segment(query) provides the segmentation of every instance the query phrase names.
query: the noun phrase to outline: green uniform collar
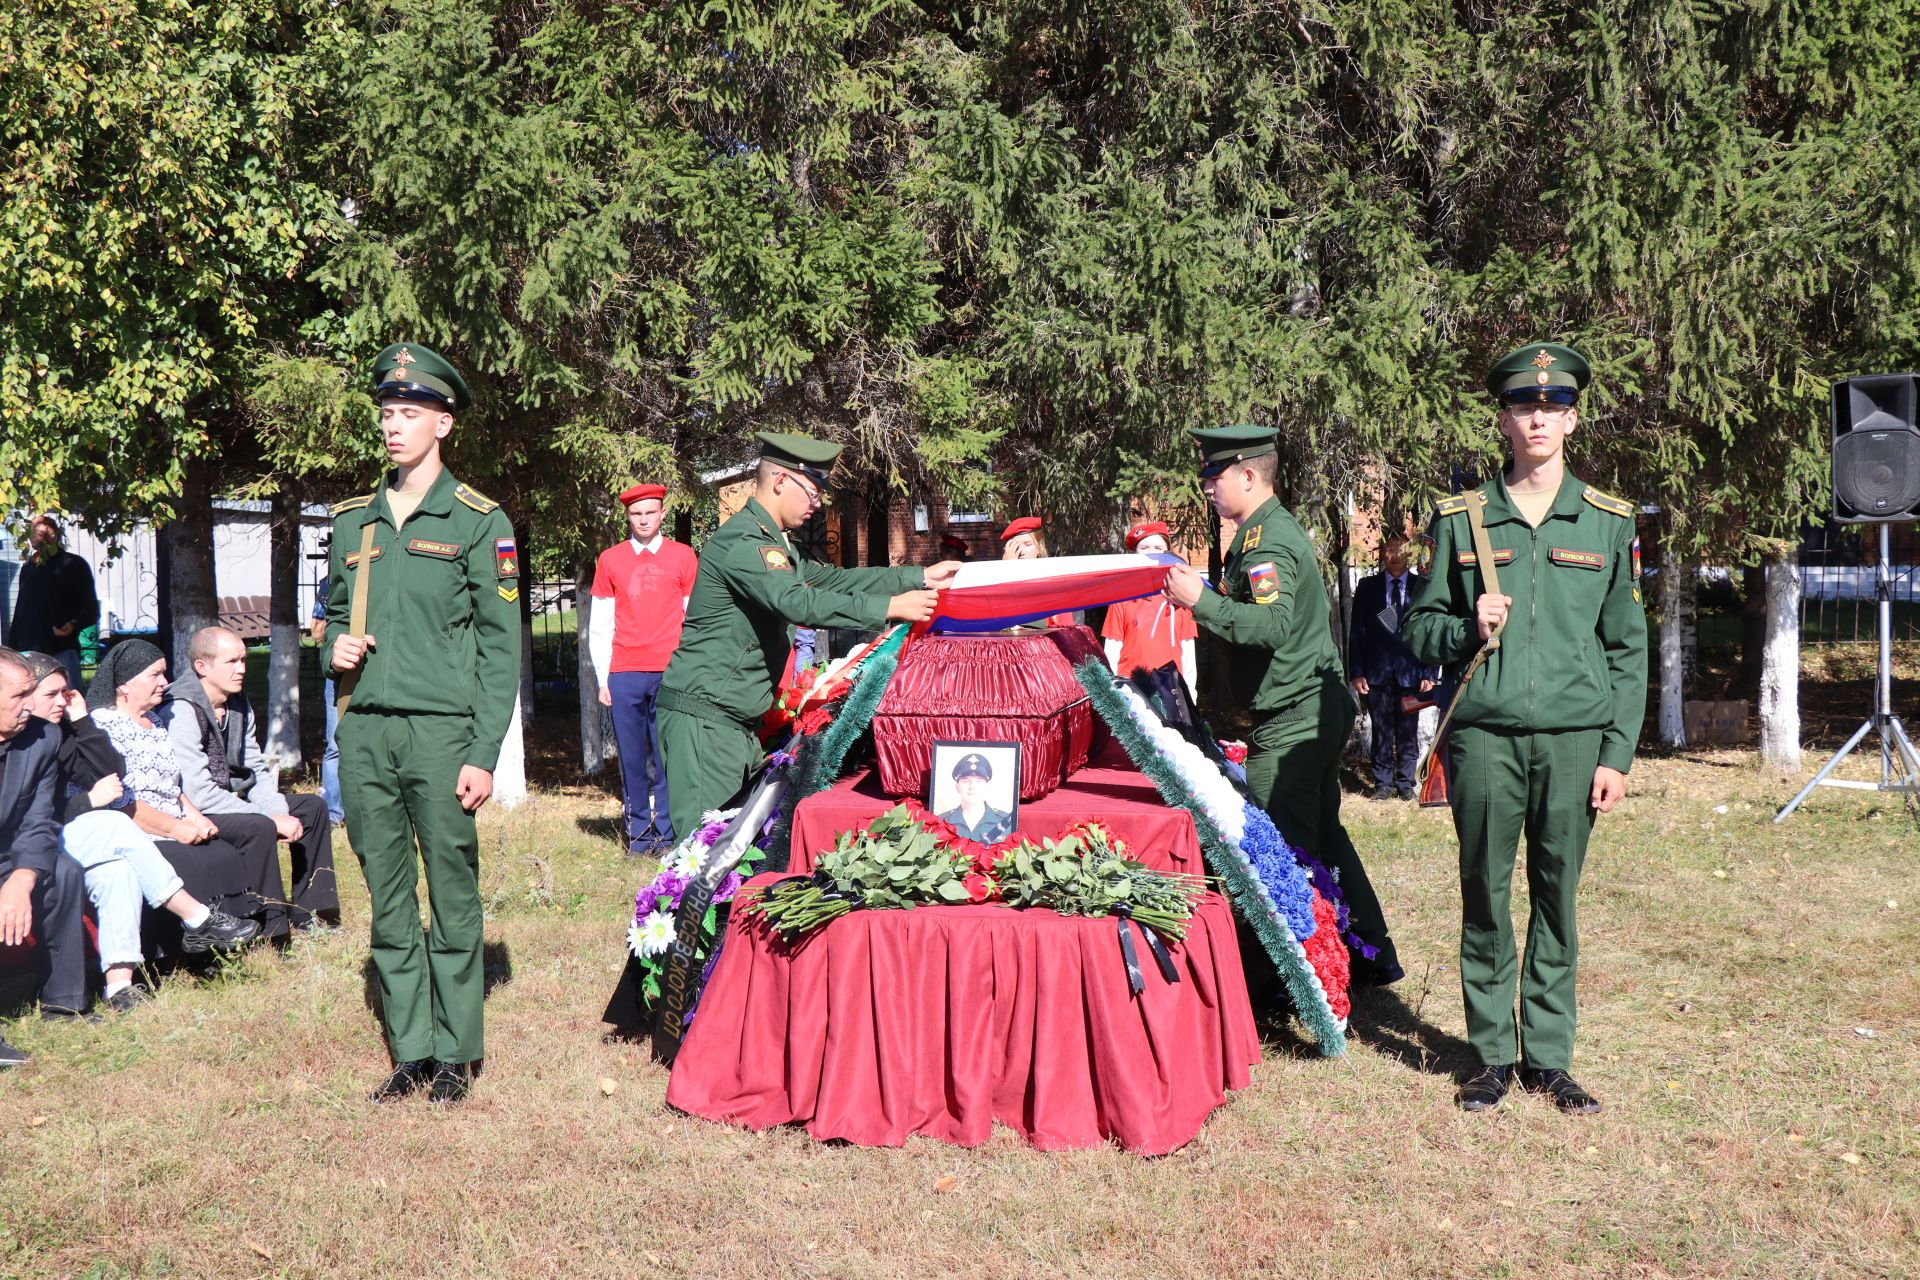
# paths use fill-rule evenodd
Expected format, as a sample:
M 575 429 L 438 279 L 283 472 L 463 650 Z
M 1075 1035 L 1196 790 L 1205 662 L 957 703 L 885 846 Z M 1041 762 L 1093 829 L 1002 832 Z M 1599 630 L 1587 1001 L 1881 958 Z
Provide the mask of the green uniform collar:
M 1525 520 L 1513 502 L 1501 470 L 1492 484 L 1483 487 L 1488 496 L 1484 512 L 1484 523 L 1492 525 L 1506 521 L 1525 524 Z M 1560 517 L 1577 519 L 1581 513 L 1581 507 L 1586 486 L 1570 470 L 1564 472 L 1562 482 L 1545 519 Z
M 742 514 L 749 515 L 762 530 L 779 541 L 788 552 L 791 559 L 792 546 L 789 538 L 765 507 L 757 501 L 757 497 L 750 497 L 742 510 Z
M 1261 524 L 1279 509 L 1279 501 L 1277 495 L 1270 495 L 1256 510 L 1243 521 L 1237 530 L 1233 545 L 1236 549 L 1244 542 L 1245 534 L 1248 529 Z
M 444 465 L 414 510 L 414 515 L 428 514 L 444 517 L 452 513 L 454 493 L 459 483 Z M 396 469 L 384 473 L 369 509 L 373 518 L 383 520 L 391 527 L 395 527 L 395 522 L 387 502 L 387 492 L 396 485 L 398 477 Z

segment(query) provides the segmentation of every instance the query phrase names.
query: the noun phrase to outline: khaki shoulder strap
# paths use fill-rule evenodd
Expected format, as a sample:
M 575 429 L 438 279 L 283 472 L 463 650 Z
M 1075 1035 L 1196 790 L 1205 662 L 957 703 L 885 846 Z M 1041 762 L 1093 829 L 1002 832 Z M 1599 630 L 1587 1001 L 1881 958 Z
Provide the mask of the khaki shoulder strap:
M 1453 717 L 1470 682 L 1492 652 L 1500 647 L 1500 634 L 1505 624 L 1504 618 L 1476 652 L 1460 677 L 1452 698 L 1442 714 L 1435 733 L 1417 769 L 1417 782 L 1423 796 L 1426 792 L 1437 752 L 1442 748 Z M 1483 512 L 1484 503 L 1476 492 L 1455 496 L 1465 506 L 1484 594 L 1501 594 L 1496 561 L 1485 526 Z M 1477 618 L 1477 608 L 1469 616 Z
M 356 572 L 350 602 L 349 634 L 355 636 L 366 635 L 370 575 L 376 522 L 369 518 L 362 525 Z M 362 664 L 342 674 L 337 682 L 336 715 L 346 714 L 352 692 L 366 663 L 363 656 Z

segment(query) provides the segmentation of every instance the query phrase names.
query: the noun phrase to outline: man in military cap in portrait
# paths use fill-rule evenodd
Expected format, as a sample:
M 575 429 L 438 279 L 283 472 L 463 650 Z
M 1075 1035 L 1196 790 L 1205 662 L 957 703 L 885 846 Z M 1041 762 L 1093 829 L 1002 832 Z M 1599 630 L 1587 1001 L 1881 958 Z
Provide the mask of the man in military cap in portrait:
M 1595 1113 L 1600 1103 L 1569 1076 L 1575 1031 L 1576 891 L 1593 822 L 1620 801 L 1645 711 L 1647 630 L 1639 590 L 1639 551 L 1633 504 L 1584 484 L 1565 468 L 1565 444 L 1580 422 L 1576 402 L 1592 376 L 1587 361 L 1570 347 L 1548 343 L 1521 347 L 1495 363 L 1486 379 L 1512 459 L 1504 475 L 1440 503 L 1430 527 L 1435 550 L 1431 577 L 1403 623 L 1402 637 L 1418 659 L 1447 666 L 1456 682 L 1468 671 L 1449 728 L 1449 776 L 1463 900 L 1460 958 L 1468 1033 L 1481 1067 L 1461 1086 L 1456 1101 L 1469 1112 L 1495 1108 L 1516 1080 L 1571 1113 Z M 1509 904 L 1517 845 L 1525 835 L 1531 907 L 1524 963 L 1517 958 Z
M 334 507 L 324 660 L 339 682 L 339 773 L 349 838 L 365 873 L 372 904 L 371 941 L 393 1071 L 371 1096 L 384 1103 L 425 1088 L 433 1102 L 454 1103 L 468 1096 L 474 1064 L 483 1057 L 483 921 L 478 889 L 476 812 L 491 795 L 494 769 L 515 702 L 520 676 L 519 556 L 510 522 L 497 504 L 456 480 L 443 464 L 442 445 L 471 396 L 460 374 L 441 356 L 417 344 L 394 344 L 375 357 L 372 382 L 390 469 L 372 492 Z M 423 939 L 417 893 L 416 844 L 431 900 L 431 926 Z
M 756 729 L 772 703 L 790 652 L 792 626 L 876 629 L 893 620 L 917 622 L 931 619 L 938 589 L 950 584 L 958 563 L 848 569 L 803 559 L 788 537 L 821 507 L 841 446 L 800 434 L 762 432 L 754 495 L 703 544 L 679 644 L 666 670 L 657 700 L 659 735 L 665 757 L 672 828 L 682 835 L 698 830 L 703 812 L 726 807 L 754 778 L 764 759 Z
M 951 774 L 959 804 L 937 816 L 953 827 L 961 838 L 985 844 L 995 843 L 1012 835 L 1012 816 L 987 804 L 986 784 L 992 781 L 993 774 L 990 762 L 981 753 L 969 752 L 956 763 Z
M 1273 428 L 1237 425 L 1188 431 L 1200 448 L 1202 488 L 1220 516 L 1237 524 L 1217 591 L 1209 591 L 1199 572 L 1184 564 L 1171 570 L 1164 592 L 1174 603 L 1192 610 L 1195 622 L 1229 642 L 1228 681 L 1234 704 L 1247 708 L 1253 721 L 1245 767 L 1251 800 L 1271 816 L 1283 837 L 1335 871 L 1362 948 L 1349 944 L 1353 981 L 1381 986 L 1404 977 L 1384 916 L 1363 864 L 1340 819 L 1339 760 L 1358 713 L 1330 627 L 1330 604 L 1317 557 L 1302 527 L 1274 496 L 1279 453 Z

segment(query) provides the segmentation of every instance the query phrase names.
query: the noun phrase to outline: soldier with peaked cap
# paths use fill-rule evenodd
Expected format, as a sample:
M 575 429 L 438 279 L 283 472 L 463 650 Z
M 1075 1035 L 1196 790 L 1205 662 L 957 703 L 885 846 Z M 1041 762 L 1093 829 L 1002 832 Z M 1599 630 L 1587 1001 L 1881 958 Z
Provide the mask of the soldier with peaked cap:
M 599 702 L 611 709 L 624 783 L 625 839 L 628 853 L 645 854 L 672 848 L 677 838 L 671 821 L 668 783 L 657 728 L 657 698 L 665 669 L 676 648 L 697 571 L 697 558 L 692 548 L 661 533 L 666 487 L 642 482 L 620 493 L 629 537 L 599 554 L 593 582 L 588 648 L 600 685 Z
M 1239 525 L 1224 562 L 1219 591 L 1207 591 L 1201 574 L 1187 565 L 1172 569 L 1164 593 L 1175 603 L 1191 609 L 1196 623 L 1228 641 L 1229 684 L 1234 703 L 1248 709 L 1253 722 L 1246 765 L 1250 798 L 1271 816 L 1283 837 L 1335 871 L 1363 949 L 1349 946 L 1354 981 L 1386 985 L 1404 976 L 1381 909 L 1362 862 L 1340 819 L 1339 760 L 1357 713 L 1330 625 L 1330 605 L 1317 557 L 1303 529 L 1274 495 L 1278 446 L 1273 428 L 1238 425 L 1188 431 L 1200 448 L 1202 487 L 1220 516 Z
M 384 1103 L 426 1088 L 432 1102 L 458 1102 L 469 1093 L 473 1064 L 483 1057 L 483 920 L 477 880 L 478 844 L 475 814 L 492 793 L 492 774 L 516 699 L 520 676 L 519 558 L 510 522 L 498 505 L 456 480 L 442 464 L 441 445 L 471 398 L 461 375 L 437 353 L 416 344 L 394 344 L 376 356 L 372 377 L 387 454 L 394 465 L 373 492 L 334 507 L 324 660 L 340 681 L 339 768 L 349 839 L 364 871 L 372 903 L 371 942 L 393 1072 L 371 1097 Z M 430 929 L 423 939 L 416 884 L 423 863 L 432 907 Z
M 1449 777 L 1463 897 L 1460 962 L 1469 1038 L 1482 1066 L 1462 1085 L 1456 1101 L 1469 1112 L 1492 1109 L 1515 1082 L 1546 1095 L 1564 1112 L 1594 1113 L 1600 1104 L 1568 1074 L 1574 1047 L 1577 944 L 1575 896 L 1593 822 L 1622 798 L 1647 699 L 1646 625 L 1638 588 L 1639 554 L 1634 505 L 1586 485 L 1567 470 L 1563 450 L 1579 421 L 1576 402 L 1591 377 L 1587 360 L 1559 344 L 1530 344 L 1498 360 L 1486 378 L 1512 458 L 1508 471 L 1474 490 L 1441 501 L 1432 523 L 1434 572 L 1403 623 L 1402 638 L 1421 661 L 1448 664 L 1456 676 L 1497 630 L 1499 643 L 1463 690 L 1449 729 Z M 1525 961 L 1517 959 L 1509 904 L 1517 845 L 1525 836 L 1531 907 Z M 1478 508 L 1501 593 L 1486 591 L 1472 528 L 1471 509 Z
M 703 544 L 679 645 L 666 670 L 657 702 L 660 741 L 665 755 L 673 829 L 684 836 L 698 829 L 703 812 L 727 806 L 753 779 L 764 758 L 756 732 L 788 660 L 794 626 L 876 629 L 893 620 L 919 622 L 932 618 L 937 589 L 949 585 L 958 564 L 847 569 L 804 559 L 788 537 L 819 509 L 841 446 L 799 434 L 762 432 L 754 495 Z
M 952 826 L 961 838 L 991 845 L 1007 838 L 1013 833 L 1012 814 L 994 808 L 987 801 L 986 786 L 993 778 L 992 766 L 985 755 L 970 751 L 958 761 L 951 772 L 959 803 L 951 809 L 938 814 L 940 820 Z

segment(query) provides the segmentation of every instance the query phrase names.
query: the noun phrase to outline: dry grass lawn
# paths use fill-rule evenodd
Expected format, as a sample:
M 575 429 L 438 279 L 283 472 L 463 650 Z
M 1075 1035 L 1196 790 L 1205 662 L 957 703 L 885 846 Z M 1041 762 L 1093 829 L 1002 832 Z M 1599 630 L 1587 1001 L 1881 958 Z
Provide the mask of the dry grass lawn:
M 1825 791 L 1783 827 L 1769 821 L 1793 785 L 1762 778 L 1744 753 L 1642 761 L 1624 809 L 1600 825 L 1585 878 L 1580 1076 L 1608 1105 L 1597 1119 L 1568 1119 L 1528 1096 L 1480 1118 L 1452 1107 L 1453 1072 L 1464 1064 L 1454 953 L 1453 850 L 1445 815 L 1350 799 L 1349 817 L 1413 974 L 1396 990 L 1361 994 L 1347 1059 L 1316 1060 L 1278 1028 L 1253 1079 L 1183 1152 L 1149 1161 L 1114 1150 L 1039 1154 L 1005 1131 L 978 1151 L 921 1139 L 898 1151 L 816 1145 L 795 1131 L 750 1134 L 667 1112 L 662 1071 L 637 1048 L 603 1039 L 598 1013 L 622 963 L 622 918 L 644 868 L 619 858 L 603 834 L 616 806 L 601 790 L 554 791 L 485 823 L 484 885 L 495 987 L 488 1003 L 489 1064 L 474 1101 L 441 1114 L 421 1102 L 378 1110 L 361 1099 L 386 1066 L 367 996 L 364 888 L 344 867 L 347 929 L 203 980 L 173 980 L 153 1005 L 99 1027 L 4 1024 L 37 1060 L 0 1077 L 0 1276 L 1195 1276 L 1913 1276 L 1920 1268 L 1920 975 L 1920 836 L 1913 813 L 1876 796 Z

